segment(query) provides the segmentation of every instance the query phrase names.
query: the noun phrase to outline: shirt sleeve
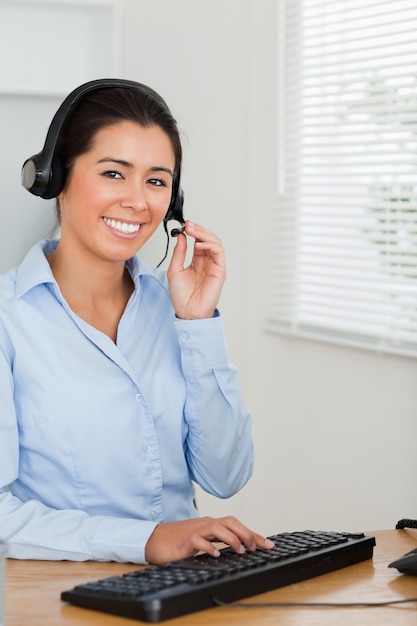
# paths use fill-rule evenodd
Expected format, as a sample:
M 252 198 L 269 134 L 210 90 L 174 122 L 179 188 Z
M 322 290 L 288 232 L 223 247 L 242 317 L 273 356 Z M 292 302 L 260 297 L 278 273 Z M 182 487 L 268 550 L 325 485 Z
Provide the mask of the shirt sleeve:
M 150 522 L 102 516 L 90 516 L 84 512 L 75 510 L 61 511 L 53 510 L 34 500 L 23 503 L 6 490 L 0 491 L 0 516 L 2 537 L 8 545 L 8 557 L 19 559 L 63 560 L 82 561 L 86 560 L 128 562 L 142 564 L 146 563 L 144 550 L 146 542 L 157 524 Z
M 187 396 L 185 414 L 188 430 L 186 456 L 192 478 L 206 491 L 221 498 L 229 497 L 241 489 L 249 479 L 253 470 L 253 447 L 251 435 L 251 415 L 242 397 L 239 372 L 229 361 L 225 341 L 221 316 L 217 313 L 213 318 L 189 321 L 176 319 L 175 323 L 181 349 L 182 366 L 187 386 Z
M 35 500 L 23 502 L 13 495 L 10 485 L 18 477 L 19 459 L 18 431 L 13 400 L 13 381 L 11 371 L 11 354 L 6 342 L 0 337 L 0 488 L 0 537 L 8 543 L 8 556 L 12 558 L 56 560 L 66 559 L 79 561 L 88 560 L 145 563 L 145 546 L 156 525 L 156 522 L 103 516 L 90 516 L 81 510 L 55 510 Z

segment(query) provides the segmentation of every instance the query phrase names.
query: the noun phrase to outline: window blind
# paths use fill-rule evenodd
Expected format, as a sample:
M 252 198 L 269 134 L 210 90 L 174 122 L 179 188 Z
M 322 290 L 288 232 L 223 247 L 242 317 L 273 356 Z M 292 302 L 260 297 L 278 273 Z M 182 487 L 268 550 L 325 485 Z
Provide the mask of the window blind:
M 269 330 L 417 357 L 417 1 L 410 0 L 280 0 L 279 5 L 278 150 L 277 199 L 271 226 L 270 266 L 271 270 L 266 326 Z

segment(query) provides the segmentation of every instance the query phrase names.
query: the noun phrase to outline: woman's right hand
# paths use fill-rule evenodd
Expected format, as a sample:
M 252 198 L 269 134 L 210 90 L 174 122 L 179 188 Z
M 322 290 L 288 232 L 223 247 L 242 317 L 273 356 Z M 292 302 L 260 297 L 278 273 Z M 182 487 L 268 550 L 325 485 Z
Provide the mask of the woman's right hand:
M 179 234 L 167 272 L 170 294 L 177 318 L 191 320 L 212 317 L 217 307 L 223 285 L 226 277 L 225 254 L 221 240 L 216 235 L 205 228 L 187 220 L 184 229 L 185 234 Z M 194 249 L 191 262 L 187 268 L 185 266 L 187 247 L 187 236 L 194 240 Z
M 193 556 L 199 552 L 204 552 L 214 557 L 218 557 L 220 552 L 213 542 L 220 542 L 231 547 L 238 553 L 243 553 L 247 550 L 253 551 L 258 547 L 264 549 L 269 549 L 273 547 L 274 543 L 249 529 L 233 516 L 228 516 L 221 518 L 204 517 L 193 519 L 189 519 L 176 522 L 164 522 L 156 526 L 145 547 L 145 558 L 149 563 L 160 564 Z

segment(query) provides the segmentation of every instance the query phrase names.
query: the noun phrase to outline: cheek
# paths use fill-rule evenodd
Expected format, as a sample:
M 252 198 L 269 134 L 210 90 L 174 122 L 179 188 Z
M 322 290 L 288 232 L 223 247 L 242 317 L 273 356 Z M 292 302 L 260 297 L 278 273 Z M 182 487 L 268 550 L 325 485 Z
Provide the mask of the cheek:
M 80 176 L 78 183 L 74 178 L 74 183 L 73 187 L 78 198 L 82 201 L 94 204 L 98 204 L 102 201 L 115 196 L 115 190 L 110 186 L 99 185 L 94 177 L 84 176 Z
M 165 216 L 168 209 L 168 205 L 164 204 L 161 204 L 157 209 L 153 211 L 153 217 L 154 221 L 161 222 Z
M 156 203 L 154 204 L 153 211 L 154 219 L 161 221 L 165 216 L 169 208 L 171 200 L 171 191 L 162 198 Z
M 114 193 L 110 193 L 110 190 L 99 186 L 94 179 L 74 174 L 66 191 L 63 192 L 63 206 L 70 208 L 72 213 L 79 213 L 81 218 L 87 219 L 89 214 L 95 209 L 100 210 L 110 201 L 114 199 Z

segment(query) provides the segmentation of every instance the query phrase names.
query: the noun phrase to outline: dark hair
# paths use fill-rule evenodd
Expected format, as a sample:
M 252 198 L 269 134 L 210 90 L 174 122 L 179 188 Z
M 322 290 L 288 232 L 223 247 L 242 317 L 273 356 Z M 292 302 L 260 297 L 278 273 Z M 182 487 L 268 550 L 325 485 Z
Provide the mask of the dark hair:
M 55 152 L 61 161 L 67 178 L 77 157 L 85 153 L 91 148 L 98 131 L 107 126 L 119 123 L 123 121 L 132 121 L 146 128 L 158 126 L 167 134 L 170 139 L 174 153 L 175 161 L 173 191 L 178 188 L 180 176 L 182 157 L 182 149 L 179 131 L 176 122 L 164 100 L 154 90 L 147 86 L 139 84 L 133 87 L 118 87 L 104 88 L 90 92 L 77 103 L 71 111 L 63 125 L 57 140 Z M 57 201 L 57 211 L 59 220 L 59 205 Z

